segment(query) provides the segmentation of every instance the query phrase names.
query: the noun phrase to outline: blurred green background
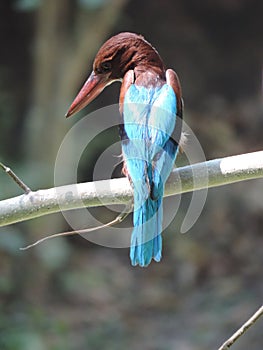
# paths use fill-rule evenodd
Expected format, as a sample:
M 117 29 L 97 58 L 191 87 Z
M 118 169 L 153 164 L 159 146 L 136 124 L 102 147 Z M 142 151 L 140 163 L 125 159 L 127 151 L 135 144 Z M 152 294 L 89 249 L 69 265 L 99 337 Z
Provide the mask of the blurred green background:
M 98 246 L 78 236 L 57 239 L 25 252 L 18 251 L 20 247 L 48 234 L 70 229 L 61 214 L 45 217 L 0 228 L 0 350 L 128 349 L 165 350 L 173 349 L 188 350 L 215 349 L 262 304 L 263 180 L 255 180 L 209 190 L 208 198 L 203 213 L 192 229 L 185 235 L 179 234 L 180 225 L 192 194 L 184 195 L 179 212 L 164 234 L 164 257 L 160 264 L 153 263 L 146 269 L 130 267 L 127 249 L 112 249 Z M 259 0 L 216 0 L 212 1 L 176 0 L 149 1 L 129 0 L 11 0 L 0 2 L 0 134 L 1 160 L 10 167 L 33 189 L 53 187 L 53 172 L 57 151 L 66 133 L 81 115 L 66 121 L 63 117 L 69 105 L 89 73 L 97 50 L 108 37 L 121 31 L 132 31 L 143 34 L 158 50 L 167 65 L 177 71 L 181 80 L 185 105 L 185 119 L 194 131 L 204 149 L 207 159 L 262 150 L 263 111 L 262 104 L 263 33 L 262 26 L 263 1 Z M 107 137 L 96 138 L 88 150 L 79 173 L 79 181 L 91 181 L 94 162 L 112 136 L 114 142 L 118 141 L 117 130 L 112 130 Z M 262 321 L 259 321 L 232 349 L 262 350 Z M 115 84 L 104 91 L 102 95 L 87 108 L 84 113 L 118 101 L 119 84 Z M 19 189 L 6 174 L 0 172 L 0 200 L 21 194 Z M 105 217 L 105 209 L 93 210 L 96 215 Z

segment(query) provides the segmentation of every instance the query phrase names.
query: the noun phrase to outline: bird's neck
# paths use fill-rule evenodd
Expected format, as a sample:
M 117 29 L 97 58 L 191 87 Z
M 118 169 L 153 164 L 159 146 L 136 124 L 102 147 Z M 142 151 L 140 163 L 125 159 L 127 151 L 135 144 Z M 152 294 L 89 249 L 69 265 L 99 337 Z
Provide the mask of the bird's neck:
M 139 40 L 119 55 L 119 62 L 118 66 L 120 70 L 120 75 L 124 76 L 125 72 L 132 70 L 134 71 L 134 82 L 138 85 L 150 86 L 154 86 L 165 83 L 165 70 L 163 62 L 159 54 L 149 43 L 144 40 Z

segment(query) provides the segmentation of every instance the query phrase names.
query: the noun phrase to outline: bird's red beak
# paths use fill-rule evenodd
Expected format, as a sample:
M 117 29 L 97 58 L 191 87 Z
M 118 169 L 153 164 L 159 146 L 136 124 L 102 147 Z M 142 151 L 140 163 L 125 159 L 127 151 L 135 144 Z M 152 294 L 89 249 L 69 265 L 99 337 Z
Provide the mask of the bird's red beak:
M 73 102 L 70 107 L 67 113 L 66 112 L 66 117 L 69 117 L 78 112 L 86 106 L 99 95 L 102 91 L 109 83 L 109 81 L 108 76 L 96 75 L 93 71 L 81 89 Z

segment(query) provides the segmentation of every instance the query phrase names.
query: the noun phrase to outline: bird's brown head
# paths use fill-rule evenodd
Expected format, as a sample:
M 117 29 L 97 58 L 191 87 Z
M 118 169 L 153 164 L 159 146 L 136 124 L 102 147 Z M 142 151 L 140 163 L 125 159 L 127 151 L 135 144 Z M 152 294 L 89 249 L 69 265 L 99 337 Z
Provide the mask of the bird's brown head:
M 82 109 L 98 96 L 105 87 L 115 81 L 121 81 L 127 71 L 132 70 L 138 71 L 148 70 L 146 69 L 156 70 L 160 75 L 164 76 L 164 65 L 157 51 L 140 35 L 128 32 L 124 32 L 112 37 L 103 44 L 96 56 L 93 65 L 93 70 L 89 77 L 83 86 L 70 107 L 66 115 L 68 117 L 74 114 Z

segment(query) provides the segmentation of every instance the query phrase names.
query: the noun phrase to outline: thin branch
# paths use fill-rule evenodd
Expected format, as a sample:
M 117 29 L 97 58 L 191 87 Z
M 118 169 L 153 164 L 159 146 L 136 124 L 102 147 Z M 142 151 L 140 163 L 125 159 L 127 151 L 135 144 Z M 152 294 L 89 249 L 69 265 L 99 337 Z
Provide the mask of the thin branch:
M 25 193 L 27 194 L 32 191 L 31 190 L 16 174 L 8 167 L 4 165 L 4 164 L 0 162 L 0 167 L 12 178 Z
M 99 181 L 69 185 L 43 190 L 33 191 L 24 195 L 0 201 L 0 226 L 4 226 L 10 224 L 66 210 L 115 204 L 127 204 L 133 197 L 133 192 L 128 180 L 125 178 Z M 165 190 L 165 196 L 169 196 L 233 183 L 252 179 L 263 178 L 263 151 L 218 159 L 179 168 L 173 171 L 167 182 Z
M 44 237 L 29 245 L 25 247 L 20 248 L 20 250 L 27 250 L 36 246 L 48 240 L 59 237 L 73 235 L 77 234 L 81 234 L 93 232 L 104 228 L 107 227 L 113 226 L 120 223 L 129 215 L 132 210 L 133 206 L 132 204 L 128 204 L 125 208 L 125 210 L 121 213 L 113 220 L 105 224 L 100 225 L 92 228 L 81 229 L 76 231 L 70 231 L 62 232 L 54 234 Z
M 241 326 L 228 340 L 223 343 L 223 345 L 217 350 L 227 350 L 236 342 L 238 338 L 242 336 L 248 329 L 249 328 L 263 315 L 263 304 L 253 315 L 250 319 Z

